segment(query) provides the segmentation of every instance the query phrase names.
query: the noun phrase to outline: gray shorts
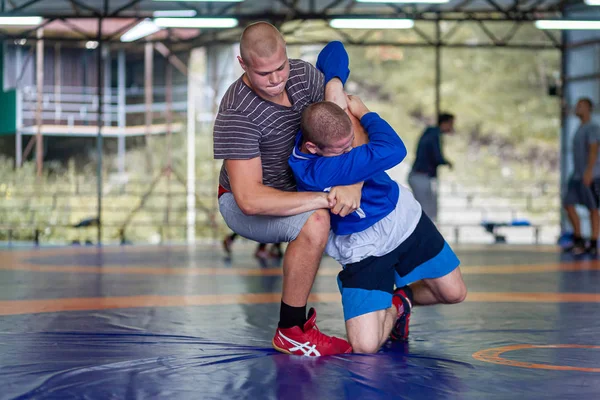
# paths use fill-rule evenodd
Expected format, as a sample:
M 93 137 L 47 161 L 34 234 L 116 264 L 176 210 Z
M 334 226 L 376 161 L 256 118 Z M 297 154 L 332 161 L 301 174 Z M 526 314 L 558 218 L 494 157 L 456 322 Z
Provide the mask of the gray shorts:
M 421 205 L 423 210 L 428 217 L 435 223 L 437 220 L 438 207 L 437 182 L 434 178 L 429 177 L 427 174 L 411 172 L 408 178 L 408 182 L 415 198 Z
M 290 242 L 296 239 L 305 224 L 314 211 L 311 211 L 296 215 L 287 217 L 265 216 L 249 216 L 243 213 L 237 204 L 232 193 L 224 193 L 219 199 L 219 206 L 220 212 L 229 228 L 234 232 L 244 237 L 260 243 L 277 243 Z
M 581 180 L 569 179 L 567 192 L 563 199 L 563 205 L 574 205 L 579 204 L 584 206 L 589 209 L 596 209 L 599 207 L 600 193 L 600 179 L 595 178 L 590 186 L 585 186 Z

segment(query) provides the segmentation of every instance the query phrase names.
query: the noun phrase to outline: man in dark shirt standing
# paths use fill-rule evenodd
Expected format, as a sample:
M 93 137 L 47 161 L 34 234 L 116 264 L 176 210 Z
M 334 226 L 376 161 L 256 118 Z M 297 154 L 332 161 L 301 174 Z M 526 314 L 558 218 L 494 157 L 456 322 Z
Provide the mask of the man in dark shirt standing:
M 408 182 L 413 192 L 414 196 L 421 205 L 423 210 L 432 221 L 437 222 L 437 189 L 435 180 L 437 179 L 437 168 L 441 165 L 448 165 L 452 170 L 452 163 L 444 158 L 441 148 L 441 135 L 454 132 L 454 115 L 447 113 L 439 114 L 437 127 L 428 127 L 424 132 L 419 140 L 416 153 L 416 157 L 409 176 Z

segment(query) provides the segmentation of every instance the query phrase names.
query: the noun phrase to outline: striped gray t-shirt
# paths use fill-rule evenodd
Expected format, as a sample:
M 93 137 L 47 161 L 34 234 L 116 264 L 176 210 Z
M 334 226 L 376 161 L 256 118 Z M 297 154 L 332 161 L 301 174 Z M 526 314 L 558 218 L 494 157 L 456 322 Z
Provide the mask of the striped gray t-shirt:
M 285 107 L 263 99 L 245 84 L 241 77 L 230 86 L 222 99 L 214 127 L 214 158 L 243 160 L 261 157 L 263 173 L 263 184 L 283 191 L 295 191 L 296 185 L 288 161 L 294 145 L 295 137 L 300 127 L 301 114 L 309 104 L 324 100 L 324 75 L 310 64 L 301 60 L 290 59 L 290 73 L 286 88 L 292 107 Z M 219 183 L 227 190 L 231 189 L 224 163 L 220 173 Z

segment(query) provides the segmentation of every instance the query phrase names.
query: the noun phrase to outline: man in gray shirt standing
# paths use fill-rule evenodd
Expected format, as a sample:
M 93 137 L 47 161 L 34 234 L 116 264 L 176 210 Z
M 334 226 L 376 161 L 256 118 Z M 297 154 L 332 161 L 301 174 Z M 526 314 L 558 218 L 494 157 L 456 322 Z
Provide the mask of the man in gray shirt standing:
M 599 231 L 600 179 L 600 160 L 598 156 L 598 148 L 600 141 L 600 127 L 591 121 L 593 102 L 588 98 L 581 98 L 576 105 L 575 113 L 582 122 L 574 136 L 572 144 L 573 164 L 573 173 L 568 184 L 568 189 L 563 201 L 570 222 L 574 231 L 574 240 L 573 245 L 569 250 L 574 254 L 579 255 L 587 252 L 593 255 L 597 255 L 597 242 Z M 583 205 L 589 210 L 591 230 L 591 238 L 587 246 L 581 235 L 580 220 L 575 208 L 577 204 Z

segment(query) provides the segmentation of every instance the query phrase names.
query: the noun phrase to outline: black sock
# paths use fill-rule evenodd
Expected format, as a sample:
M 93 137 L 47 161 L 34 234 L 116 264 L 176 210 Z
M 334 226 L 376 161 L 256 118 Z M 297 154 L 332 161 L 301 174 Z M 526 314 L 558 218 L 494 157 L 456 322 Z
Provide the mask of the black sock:
M 413 296 L 413 292 L 409 285 L 407 285 L 401 288 L 405 293 L 410 301 L 411 305 L 414 305 Z
M 278 326 L 283 329 L 291 328 L 295 326 L 303 327 L 306 321 L 306 305 L 300 307 L 296 307 L 290 306 L 286 304 L 282 301 L 280 311 L 280 320 Z

